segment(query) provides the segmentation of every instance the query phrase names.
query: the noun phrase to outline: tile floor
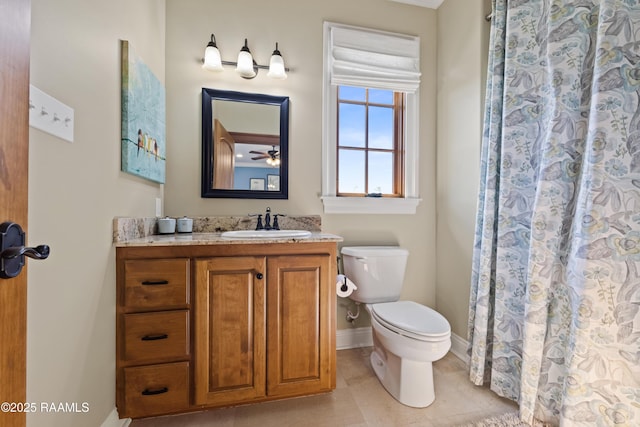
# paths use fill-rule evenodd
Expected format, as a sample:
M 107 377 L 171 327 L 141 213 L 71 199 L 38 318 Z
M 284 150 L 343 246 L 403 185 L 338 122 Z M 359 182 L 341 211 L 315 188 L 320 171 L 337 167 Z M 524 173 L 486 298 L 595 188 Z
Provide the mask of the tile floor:
M 310 427 L 329 426 L 349 426 L 353 427 L 378 426 L 452 427 L 469 423 L 491 416 L 517 410 L 515 403 L 499 397 L 486 388 L 473 385 L 468 379 L 467 369 L 464 363 L 451 353 L 434 363 L 434 376 L 436 400 L 427 408 L 417 409 L 402 405 L 389 395 L 376 378 L 369 361 L 370 347 L 337 351 L 337 388 L 331 393 L 320 395 L 213 410 L 188 414 L 134 420 L 130 427 L 242 427 L 246 426 L 273 427 L 298 426 Z

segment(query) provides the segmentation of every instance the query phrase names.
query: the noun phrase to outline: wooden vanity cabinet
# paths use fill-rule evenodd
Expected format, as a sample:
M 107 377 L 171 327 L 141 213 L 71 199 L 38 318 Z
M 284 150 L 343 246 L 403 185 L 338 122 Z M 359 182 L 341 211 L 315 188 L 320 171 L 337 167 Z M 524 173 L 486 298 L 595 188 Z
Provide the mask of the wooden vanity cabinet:
M 117 248 L 118 282 L 118 313 L 117 405 L 121 417 L 141 417 L 278 399 L 327 392 L 335 388 L 335 308 L 336 242 L 314 242 L 310 243 L 276 243 Z M 132 276 L 130 262 L 164 263 L 167 259 L 189 264 L 189 291 L 184 300 L 175 297 L 178 292 L 165 292 L 167 302 L 158 294 L 152 298 L 136 296 L 143 308 L 132 308 L 126 304 L 126 296 L 137 292 L 127 291 L 125 277 Z M 176 351 L 186 343 L 175 344 L 176 348 L 147 351 L 138 344 L 126 346 L 125 336 L 140 328 L 137 314 L 156 316 L 154 321 L 169 328 L 178 324 L 178 313 L 188 312 L 186 352 Z M 137 367 L 150 376 L 160 376 L 151 369 L 172 368 L 174 376 L 182 378 L 185 366 L 189 375 L 182 383 L 187 389 L 187 399 L 174 404 L 148 405 L 161 394 L 142 397 L 143 381 L 130 375 L 129 367 Z M 178 389 L 166 386 L 158 379 L 148 391 L 157 392 Z M 136 388 L 136 401 L 126 395 L 131 387 Z M 158 280 L 159 276 L 143 276 L 135 280 Z M 161 316 L 174 316 L 173 321 Z

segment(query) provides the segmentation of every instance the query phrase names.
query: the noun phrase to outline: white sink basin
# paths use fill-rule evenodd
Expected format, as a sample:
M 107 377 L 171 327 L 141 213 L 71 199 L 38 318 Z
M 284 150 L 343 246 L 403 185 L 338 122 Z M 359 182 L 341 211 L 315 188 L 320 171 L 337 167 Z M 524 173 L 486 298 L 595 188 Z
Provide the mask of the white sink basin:
M 263 239 L 286 238 L 293 238 L 302 239 L 307 238 L 311 235 L 311 231 L 301 230 L 236 230 L 234 231 L 228 231 L 221 234 L 221 238 L 234 239 Z

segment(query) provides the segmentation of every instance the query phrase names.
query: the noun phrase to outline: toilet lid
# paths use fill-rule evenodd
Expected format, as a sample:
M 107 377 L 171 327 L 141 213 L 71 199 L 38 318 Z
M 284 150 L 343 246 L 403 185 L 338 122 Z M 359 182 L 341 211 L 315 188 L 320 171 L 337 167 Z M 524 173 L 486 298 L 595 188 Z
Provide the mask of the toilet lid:
M 443 338 L 450 335 L 450 326 L 448 322 L 441 314 L 430 308 L 412 301 L 399 301 L 395 302 L 373 304 L 371 310 L 372 313 L 380 323 L 392 330 L 404 335 L 411 334 L 420 339 L 427 340 L 430 338 Z

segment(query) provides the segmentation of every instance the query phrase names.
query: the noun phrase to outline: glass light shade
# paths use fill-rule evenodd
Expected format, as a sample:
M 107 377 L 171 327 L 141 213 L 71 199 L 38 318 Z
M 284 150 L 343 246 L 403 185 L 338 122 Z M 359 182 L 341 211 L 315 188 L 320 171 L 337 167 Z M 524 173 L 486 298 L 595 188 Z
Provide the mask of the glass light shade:
M 280 159 L 276 158 L 268 158 L 266 161 L 266 163 L 274 167 L 279 166 L 281 162 L 280 163 Z
M 241 50 L 238 56 L 236 71 L 241 77 L 248 78 L 252 78 L 256 76 L 253 64 L 253 59 L 251 53 L 247 50 Z
M 221 60 L 220 52 L 214 44 L 210 43 L 205 50 L 204 62 L 202 66 L 205 69 L 211 71 L 223 71 Z
M 285 70 L 284 62 L 282 57 L 279 53 L 275 53 L 271 57 L 270 61 L 269 70 L 267 74 L 268 77 L 276 79 L 286 79 L 287 77 Z
M 211 38 L 205 50 L 204 61 L 202 67 L 210 71 L 223 71 L 220 53 L 218 49 L 216 44 L 215 35 L 211 33 Z

